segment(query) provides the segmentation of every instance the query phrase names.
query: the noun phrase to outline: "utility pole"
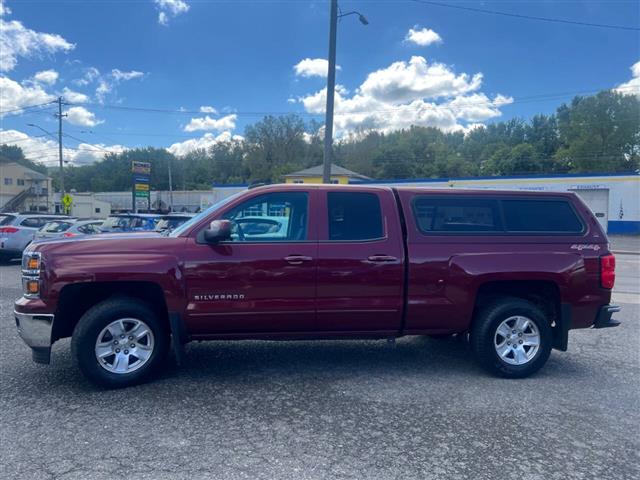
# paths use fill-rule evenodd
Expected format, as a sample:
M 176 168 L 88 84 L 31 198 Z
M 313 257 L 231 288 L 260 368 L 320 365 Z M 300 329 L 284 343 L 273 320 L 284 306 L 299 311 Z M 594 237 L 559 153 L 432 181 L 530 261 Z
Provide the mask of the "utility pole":
M 58 105 L 58 114 L 54 115 L 59 119 L 58 126 L 58 138 L 59 156 L 60 178 L 60 183 L 61 199 L 65 194 L 64 178 L 63 161 L 62 135 L 62 118 L 67 116 L 67 114 L 62 114 L 63 97 L 60 96 L 57 101 Z
M 169 158 L 168 161 L 168 169 L 169 191 L 169 205 L 170 203 L 169 210 L 171 212 L 173 212 L 173 198 L 172 179 L 171 158 Z
M 330 15 L 329 42 L 328 69 L 326 97 L 325 135 L 324 142 L 323 165 L 323 183 L 331 183 L 331 166 L 333 159 L 333 127 L 334 105 L 335 82 L 336 64 L 336 43 L 337 29 L 338 9 L 337 0 L 331 0 Z

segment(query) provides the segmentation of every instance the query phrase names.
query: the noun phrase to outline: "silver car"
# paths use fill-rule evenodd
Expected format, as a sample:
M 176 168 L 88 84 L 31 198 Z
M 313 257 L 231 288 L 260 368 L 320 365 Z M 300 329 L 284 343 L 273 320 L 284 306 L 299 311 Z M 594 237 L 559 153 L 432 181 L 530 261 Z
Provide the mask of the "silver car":
M 44 225 L 35 235 L 33 241 L 41 241 L 56 238 L 63 238 L 84 235 L 91 235 L 101 233 L 100 227 L 104 221 L 92 219 L 88 220 L 62 219 L 58 219 Z
M 59 219 L 68 219 L 69 217 L 57 215 L 45 214 L 36 214 L 0 213 L 0 261 L 5 261 L 14 258 L 20 258 L 24 249 L 33 239 L 37 231 L 47 223 Z

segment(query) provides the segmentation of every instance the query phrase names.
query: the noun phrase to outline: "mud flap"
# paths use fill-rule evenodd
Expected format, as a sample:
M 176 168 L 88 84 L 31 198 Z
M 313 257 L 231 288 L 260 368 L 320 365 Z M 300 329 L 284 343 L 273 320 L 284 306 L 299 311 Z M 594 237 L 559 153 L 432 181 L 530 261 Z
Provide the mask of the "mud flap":
M 185 351 L 184 346 L 189 340 L 181 315 L 178 313 L 169 313 L 169 319 L 172 338 L 172 343 L 177 365 L 180 366 L 184 364 L 185 360 Z

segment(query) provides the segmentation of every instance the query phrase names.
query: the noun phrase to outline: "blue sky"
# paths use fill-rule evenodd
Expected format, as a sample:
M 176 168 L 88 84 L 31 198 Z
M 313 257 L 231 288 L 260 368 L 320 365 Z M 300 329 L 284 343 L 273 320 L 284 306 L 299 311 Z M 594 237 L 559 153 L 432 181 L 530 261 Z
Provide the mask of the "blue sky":
M 54 140 L 27 123 L 35 123 L 49 131 L 57 129 L 51 106 L 16 110 L 50 100 L 61 93 L 74 104 L 64 107 L 70 116 L 65 119 L 65 156 L 78 165 L 100 159 L 105 150 L 148 145 L 167 147 L 177 154 L 224 139 L 241 137 L 245 126 L 260 119 L 263 112 L 297 112 L 321 120 L 324 107 L 324 59 L 327 53 L 328 1 L 98 0 L 9 0 L 3 2 L 0 61 L 1 141 L 19 144 L 31 158 L 51 164 L 56 156 Z M 360 129 L 393 130 L 415 124 L 437 126 L 445 130 L 462 130 L 496 121 L 551 112 L 574 94 L 619 86 L 640 87 L 640 65 L 630 70 L 640 59 L 640 32 L 534 21 L 470 12 L 413 2 L 387 1 L 340 2 L 343 13 L 356 9 L 366 16 L 370 24 L 363 27 L 353 15 L 339 23 L 336 134 L 342 138 Z M 521 14 L 637 27 L 640 23 L 640 9 L 636 1 L 468 1 L 449 3 Z M 123 110 L 122 106 L 187 112 L 163 113 Z

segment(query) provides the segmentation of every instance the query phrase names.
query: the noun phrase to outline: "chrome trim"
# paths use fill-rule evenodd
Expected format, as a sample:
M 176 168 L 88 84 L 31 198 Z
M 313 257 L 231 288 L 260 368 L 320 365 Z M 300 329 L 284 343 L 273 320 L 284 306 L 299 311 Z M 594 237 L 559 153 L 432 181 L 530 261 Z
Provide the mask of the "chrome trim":
M 612 313 L 620 312 L 622 309 L 622 307 L 615 305 L 609 305 L 605 307 L 605 308 L 607 312 Z
M 33 348 L 51 347 L 52 328 L 54 319 L 54 314 L 30 314 L 19 312 L 14 310 L 14 315 L 16 319 L 18 333 L 27 345 Z

